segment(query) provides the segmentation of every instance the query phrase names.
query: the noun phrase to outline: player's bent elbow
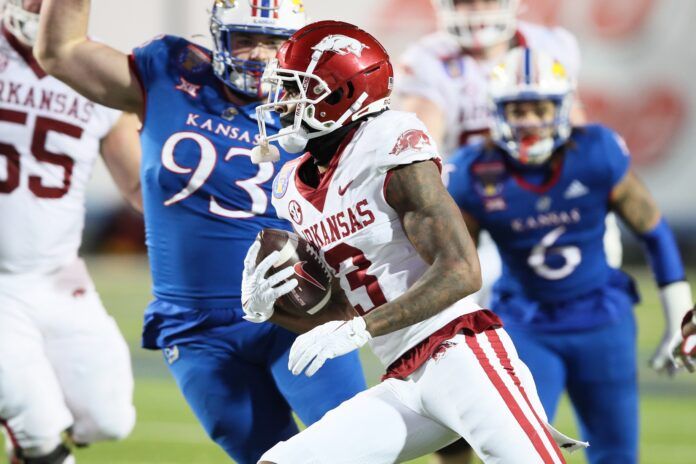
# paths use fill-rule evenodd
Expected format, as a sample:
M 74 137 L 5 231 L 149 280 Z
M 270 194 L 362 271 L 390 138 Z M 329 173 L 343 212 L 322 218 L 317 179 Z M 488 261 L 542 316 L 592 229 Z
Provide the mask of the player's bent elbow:
M 466 285 L 465 296 L 468 296 L 479 291 L 482 287 L 482 277 L 481 273 L 480 266 L 469 266 L 467 269 Z
M 133 209 L 139 213 L 143 214 L 143 205 L 141 185 L 139 181 L 137 186 L 131 189 L 125 196 L 127 202 Z
M 54 75 L 57 71 L 59 67 L 59 60 L 60 62 L 59 54 L 53 48 L 42 42 L 38 42 L 33 48 L 33 53 L 34 57 L 43 70 L 50 75 Z
M 38 41 L 33 48 L 33 53 L 34 57 L 43 70 L 52 76 L 60 78 L 61 74 L 71 67 L 67 63 L 69 55 L 69 47 L 63 47 L 53 46 L 43 41 Z
M 447 273 L 451 275 L 456 281 L 457 299 L 463 298 L 478 291 L 482 286 L 482 277 L 479 262 L 473 263 L 466 259 L 460 258 L 449 263 Z

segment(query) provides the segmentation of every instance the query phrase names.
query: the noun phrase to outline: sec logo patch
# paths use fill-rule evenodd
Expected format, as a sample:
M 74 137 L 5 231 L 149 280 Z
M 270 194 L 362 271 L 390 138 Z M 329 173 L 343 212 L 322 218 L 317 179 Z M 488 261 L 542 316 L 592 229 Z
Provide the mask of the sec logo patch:
M 288 210 L 290 217 L 296 224 L 301 225 L 303 221 L 303 215 L 301 207 L 294 199 L 288 204 Z

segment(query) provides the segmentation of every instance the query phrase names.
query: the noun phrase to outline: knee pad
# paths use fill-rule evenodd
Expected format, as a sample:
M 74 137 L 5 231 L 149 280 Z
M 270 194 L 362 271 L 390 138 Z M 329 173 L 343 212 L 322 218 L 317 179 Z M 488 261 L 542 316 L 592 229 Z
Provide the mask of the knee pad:
M 97 417 L 86 418 L 77 420 L 71 430 L 71 437 L 75 443 L 89 444 L 97 441 L 112 440 L 120 440 L 125 438 L 129 435 L 133 428 L 135 423 L 135 411 L 132 407 L 127 409 L 104 411 Z

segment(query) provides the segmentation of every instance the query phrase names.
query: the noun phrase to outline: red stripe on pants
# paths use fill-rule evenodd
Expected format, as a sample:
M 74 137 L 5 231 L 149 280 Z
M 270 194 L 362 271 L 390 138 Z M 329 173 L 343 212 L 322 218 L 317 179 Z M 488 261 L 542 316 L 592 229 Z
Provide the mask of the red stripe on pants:
M 529 400 L 520 380 L 514 370 L 511 361 L 499 336 L 496 331 L 487 331 L 486 334 L 491 345 L 501 363 L 501 364 L 508 373 L 532 412 L 537 421 L 542 427 L 549 441 L 552 445 L 556 454 L 563 463 L 564 459 L 560 450 L 551 436 L 543 421 L 541 421 L 537 413 Z
M 0 424 L 5 427 L 8 436 L 16 454 L 18 450 L 22 450 L 17 440 L 15 435 L 6 420 L 0 420 Z
M 490 380 L 500 395 L 513 416 L 531 441 L 533 446 L 545 464 L 554 464 L 553 459 L 544 445 L 540 436 L 536 431 L 517 403 L 500 376 L 496 371 L 474 335 L 466 335 L 465 338 L 467 344 L 473 352 Z

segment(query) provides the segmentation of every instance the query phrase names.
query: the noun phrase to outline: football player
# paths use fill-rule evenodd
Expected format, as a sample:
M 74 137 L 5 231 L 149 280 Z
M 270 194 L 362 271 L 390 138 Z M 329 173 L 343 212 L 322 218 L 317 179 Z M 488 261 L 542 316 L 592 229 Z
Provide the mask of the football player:
M 289 219 L 297 232 L 318 247 L 359 316 L 347 321 L 332 321 L 318 326 L 297 338 L 291 349 L 288 368 L 296 375 L 315 376 L 327 360 L 347 355 L 368 343 L 387 369 L 383 382 L 347 401 L 295 437 L 278 444 L 262 456 L 262 463 L 377 463 L 405 461 L 433 451 L 463 435 L 486 461 L 523 463 L 564 462 L 555 438 L 568 447 L 582 446 L 548 427 L 531 378 L 495 314 L 463 298 L 480 288 L 480 272 L 476 250 L 456 206 L 441 183 L 437 150 L 424 125 L 412 114 L 388 110 L 393 71 L 387 53 L 375 38 L 351 24 L 324 20 L 304 27 L 283 44 L 263 79 L 274 86 L 267 104 L 256 108 L 262 137 L 259 151 L 273 152 L 266 143 L 275 140 L 289 152 L 308 152 L 284 165 L 277 176 L 272 200 L 278 214 Z M 252 318 L 274 317 L 273 303 L 280 291 L 253 283 L 275 279 L 280 273 L 265 278 L 265 269 L 253 267 L 259 247 L 249 249 L 244 286 L 257 288 L 245 301 L 244 310 Z M 272 111 L 279 111 L 285 128 L 276 135 L 266 131 Z
M 575 37 L 568 31 L 559 27 L 550 28 L 519 20 L 520 0 L 432 0 L 438 22 L 438 31 L 424 37 L 409 47 L 401 58 L 395 89 L 400 106 L 407 111 L 413 111 L 428 127 L 445 156 L 449 156 L 461 146 L 483 138 L 488 133 L 490 117 L 487 98 L 487 80 L 490 69 L 509 50 L 521 44 L 545 50 L 565 64 L 566 70 L 576 77 L 580 67 L 580 51 Z M 482 289 L 474 296 L 482 306 L 488 306 L 492 285 L 501 274 L 501 262 L 499 254 L 488 233 L 484 231 L 480 234 L 478 245 L 483 279 Z M 622 258 L 622 248 L 615 216 L 611 213 L 607 218 L 607 252 L 613 265 L 619 268 Z M 467 445 L 459 442 L 440 453 L 439 460 L 440 464 L 469 462 Z M 583 123 L 585 118 L 581 105 L 575 103 L 572 112 L 572 119 L 575 124 Z
M 567 72 L 577 77 L 580 65 L 580 52 L 575 37 L 568 31 L 560 27 L 549 28 L 517 19 L 520 0 L 432 0 L 438 17 L 439 31 L 424 37 L 407 49 L 401 59 L 400 73 L 395 88 L 401 107 L 406 111 L 414 111 L 430 130 L 445 155 L 449 156 L 462 145 L 473 142 L 485 136 L 489 129 L 489 115 L 486 96 L 487 78 L 491 67 L 511 48 L 524 45 L 544 50 L 563 63 Z M 485 245 L 491 242 L 485 233 L 480 249 L 484 277 L 483 290 L 478 297 L 486 304 L 490 284 L 500 275 L 500 261 L 495 249 Z M 619 268 L 623 257 L 619 233 L 614 215 L 608 215 L 607 248 L 612 265 Z M 571 114 L 573 124 L 584 124 L 585 116 L 582 107 L 576 99 Z
M 566 390 L 575 409 L 584 439 L 593 445 L 587 450 L 590 463 L 635 463 L 638 459 L 638 401 L 635 322 L 632 309 L 638 298 L 632 278 L 609 265 L 603 243 L 606 213 L 613 210 L 643 242 L 658 286 L 666 320 L 665 334 L 652 359 L 659 359 L 663 369 L 674 370 L 673 350 L 680 342 L 680 321 L 693 302 L 674 237 L 651 195 L 630 167 L 630 154 L 619 135 L 602 125 L 571 126 L 569 115 L 574 93 L 574 80 L 561 63 L 540 51 L 522 47 L 511 50 L 492 71 L 488 89 L 494 116 L 489 139 L 464 148 L 451 159 L 448 187 L 474 236 L 485 228 L 491 235 L 501 253 L 504 271 L 492 290 L 491 308 L 501 317 L 523 360 L 533 373 L 545 411 L 553 419 L 561 392 Z
M 9 463 L 74 463 L 70 443 L 85 445 L 98 441 L 121 439 L 129 434 L 136 420 L 132 400 L 133 381 L 128 348 L 116 324 L 106 311 L 82 260 L 78 256 L 85 214 L 85 191 L 95 162 L 100 152 L 119 188 L 137 209 L 141 203 L 138 178 L 140 149 L 137 136 L 138 118 L 102 106 L 85 98 L 61 82 L 47 75 L 32 55 L 38 25 L 41 0 L 7 0 L 2 10 L 2 31 L 0 35 L 0 248 L 0 423 L 4 426 Z
M 108 106 L 139 113 L 144 125 L 141 136 L 143 146 L 142 179 L 147 244 L 152 272 L 155 299 L 146 310 L 142 343 L 146 349 L 160 349 L 181 391 L 209 435 L 238 463 L 255 463 L 264 450 L 298 432 L 290 410 L 295 410 L 305 424 L 311 424 L 327 411 L 366 387 L 357 354 L 334 363 L 317 379 L 296 379 L 287 370 L 288 351 L 296 335 L 273 324 L 254 324 L 243 319 L 240 290 L 244 253 L 262 228 L 289 228 L 285 221 L 278 219 L 269 199 L 276 167 L 270 162 L 251 164 L 251 150 L 259 140 L 255 109 L 266 91 L 260 80 L 266 61 L 274 55 L 279 44 L 305 23 L 301 0 L 223 0 L 213 2 L 210 26 L 215 48 L 211 51 L 176 36 L 157 37 L 128 55 L 89 40 L 86 35 L 90 2 L 86 0 L 46 0 L 36 52 L 49 71 L 84 94 Z M 268 121 L 269 131 L 279 129 L 277 117 Z M 284 162 L 292 157 L 284 152 L 279 155 Z

